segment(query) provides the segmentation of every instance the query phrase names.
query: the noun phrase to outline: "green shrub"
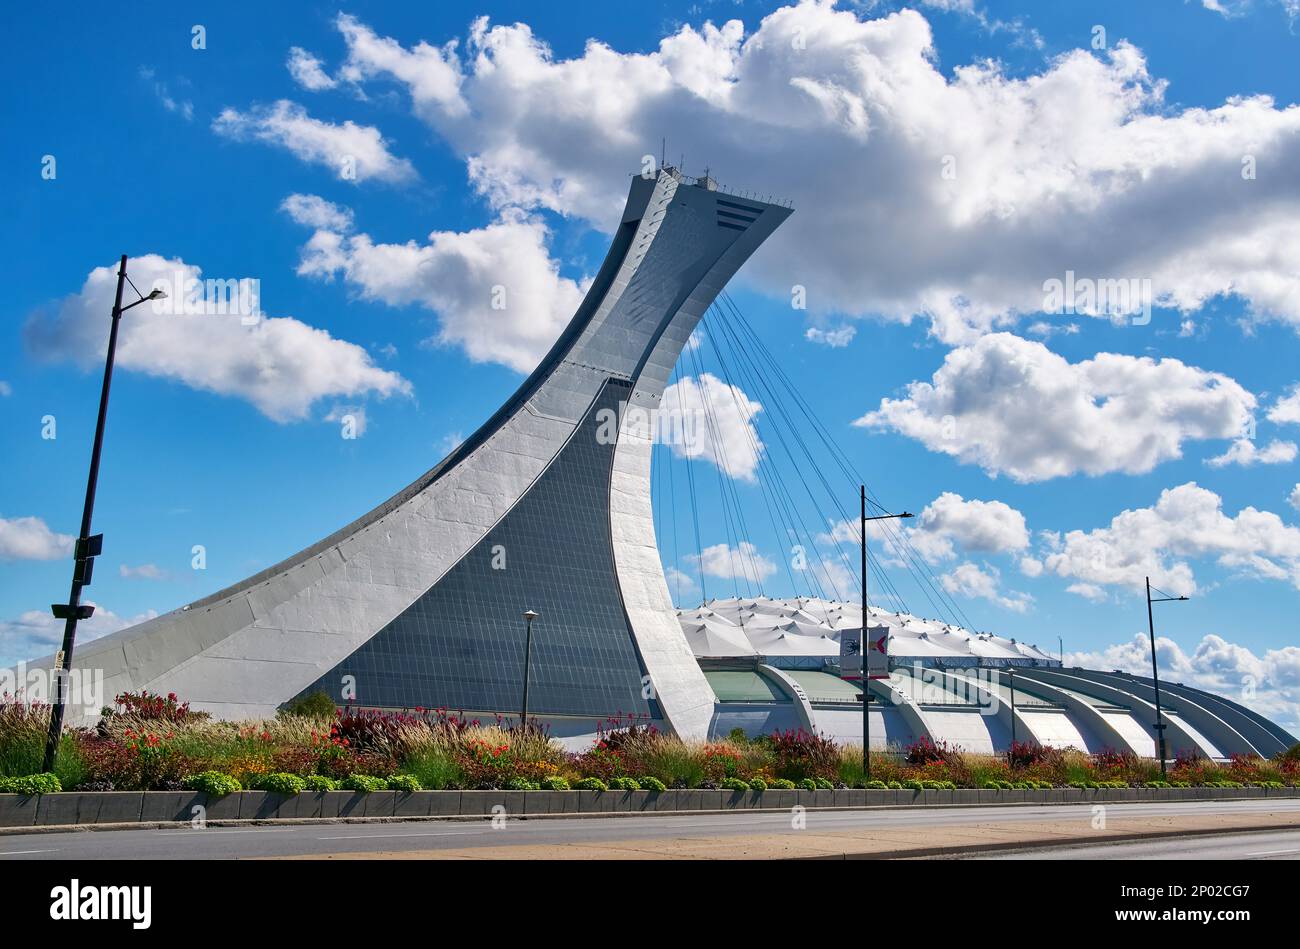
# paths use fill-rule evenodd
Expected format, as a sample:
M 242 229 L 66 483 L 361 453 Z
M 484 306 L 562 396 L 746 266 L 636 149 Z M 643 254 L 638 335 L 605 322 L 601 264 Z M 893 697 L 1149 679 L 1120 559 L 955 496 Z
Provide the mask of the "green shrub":
M 630 791 L 636 791 L 641 790 L 640 783 L 634 778 L 623 776 L 612 778 L 609 783 L 609 787 L 613 790 Z
M 666 786 L 662 781 L 655 777 L 651 776 L 645 776 L 638 779 L 642 789 L 654 792 L 663 792 L 667 790 Z
M 816 788 L 819 790 L 834 790 L 834 785 L 830 780 L 823 778 L 815 778 Z
M 441 790 L 461 786 L 464 779 L 464 774 L 461 764 L 451 755 L 435 748 L 420 748 L 405 758 L 401 765 L 403 773 L 412 775 L 419 781 L 422 788 L 432 790 Z
M 369 793 L 381 791 L 388 789 L 388 783 L 384 778 L 353 773 L 341 782 L 341 789 L 361 793 Z
M 792 780 L 781 778 L 776 778 L 771 781 L 769 786 L 774 789 L 791 790 L 795 789 L 796 785 Z
M 570 790 L 570 784 L 566 778 L 559 776 L 546 776 L 539 783 L 539 790 L 556 791 L 566 791 Z M 659 787 L 662 789 L 662 782 Z M 658 780 L 656 779 L 646 779 L 649 780 Z
M 286 773 L 273 773 L 260 776 L 255 785 L 256 789 L 284 795 L 297 795 L 306 789 L 306 781 L 297 775 Z
M 754 778 L 749 783 L 750 789 L 759 793 L 766 791 L 768 787 L 767 781 L 762 778 Z
M 339 790 L 339 781 L 325 776 L 313 774 L 303 778 L 305 789 L 314 792 L 334 791 Z
M 504 790 L 515 791 L 527 791 L 540 790 L 542 785 L 526 778 L 516 776 L 507 780 L 504 785 Z M 390 787 L 392 782 L 390 778 Z
M 817 783 L 815 779 L 811 778 L 804 778 L 797 783 L 798 788 L 804 790 L 813 791 L 817 791 Z
M 0 793 L 13 793 L 25 795 L 34 795 L 61 792 L 63 788 L 58 777 L 54 773 L 46 772 L 17 777 L 0 777 Z
M 888 785 L 884 782 L 879 780 L 872 780 L 865 783 L 864 787 L 867 789 L 878 790 L 888 789 Z
M 749 740 L 743 728 L 735 727 L 728 734 L 728 741 L 736 745 L 747 745 Z
M 394 775 L 386 779 L 388 789 L 397 791 L 408 792 L 414 792 L 423 790 L 421 783 L 417 777 L 411 774 L 403 773 Z
M 183 783 L 186 789 L 202 792 L 214 797 L 224 796 L 243 790 L 240 782 L 231 775 L 215 770 L 210 770 L 186 777 Z
M 721 789 L 736 792 L 741 792 L 750 790 L 751 786 L 749 782 L 735 777 L 730 777 L 723 780 L 720 784 Z
M 1162 780 L 1147 781 L 1143 786 L 1150 789 L 1158 789 L 1169 788 L 1173 786 L 1168 781 Z
M 609 788 L 605 782 L 597 778 L 586 777 L 580 779 L 574 783 L 573 787 L 577 790 L 598 791 L 607 791 Z
M 322 690 L 318 690 L 312 693 L 292 700 L 284 705 L 277 714 L 280 718 L 286 715 L 322 720 L 332 720 L 335 716 L 337 708 L 336 704 L 332 697 Z

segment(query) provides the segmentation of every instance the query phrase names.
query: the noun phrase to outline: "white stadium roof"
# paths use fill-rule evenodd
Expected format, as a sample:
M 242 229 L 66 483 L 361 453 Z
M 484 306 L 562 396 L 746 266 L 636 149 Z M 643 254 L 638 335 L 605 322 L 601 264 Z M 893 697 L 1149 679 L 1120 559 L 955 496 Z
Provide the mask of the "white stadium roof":
M 753 597 L 710 600 L 698 607 L 676 611 L 684 632 L 697 658 L 760 657 L 838 657 L 841 630 L 859 631 L 862 624 L 861 608 L 858 604 L 807 597 L 784 599 Z M 890 627 L 889 654 L 896 659 L 961 659 L 993 662 L 1015 660 L 1046 663 L 1057 659 L 1035 646 L 987 633 L 981 633 L 900 612 L 890 612 L 871 607 L 869 625 Z

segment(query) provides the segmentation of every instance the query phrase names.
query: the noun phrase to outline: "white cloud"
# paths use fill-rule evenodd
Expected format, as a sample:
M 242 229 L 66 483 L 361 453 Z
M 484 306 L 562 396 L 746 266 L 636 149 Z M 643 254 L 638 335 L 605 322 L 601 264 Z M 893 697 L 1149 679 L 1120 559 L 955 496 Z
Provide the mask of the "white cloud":
M 1108 585 L 1141 588 L 1144 577 L 1173 595 L 1190 595 L 1198 590 L 1190 559 L 1214 557 L 1220 566 L 1256 578 L 1287 581 L 1300 590 L 1300 528 L 1286 524 L 1275 514 L 1246 506 L 1234 516 L 1224 514 L 1220 496 L 1191 482 L 1163 491 L 1154 506 L 1123 511 L 1106 526 L 1089 531 L 1069 530 L 1042 558 L 1048 572 L 1097 587 Z
M 1251 708 L 1291 730 L 1300 725 L 1300 647 L 1292 646 L 1267 650 L 1261 658 L 1244 646 L 1232 643 L 1217 635 L 1204 635 L 1190 655 L 1170 639 L 1158 636 L 1156 640 L 1157 663 L 1162 680 L 1179 683 L 1223 696 Z M 1065 665 L 1107 670 L 1115 669 L 1149 677 L 1151 672 L 1150 644 L 1147 634 L 1138 632 L 1128 641 L 1098 650 L 1066 653 Z
M 1279 399 L 1267 412 L 1267 419 L 1277 424 L 1300 424 L 1300 383 L 1291 387 L 1287 395 Z
M 816 284 L 822 311 L 906 320 L 922 313 L 938 336 L 953 343 L 1045 307 L 1043 283 L 1071 271 L 1087 279 L 1148 279 L 1156 303 L 1191 310 L 1222 294 L 1242 297 L 1253 318 L 1300 322 L 1300 184 L 1284 170 L 1300 164 L 1300 107 L 1279 108 L 1268 96 L 1235 96 L 1216 108 L 1181 108 L 1164 101 L 1165 82 L 1149 75 L 1144 54 L 1123 40 L 1100 52 L 1073 49 L 1023 78 L 1008 76 L 989 60 L 944 71 L 925 17 L 911 9 L 864 22 L 852 11 L 809 1 L 773 10 L 747 37 L 742 21 L 683 27 L 649 52 L 622 52 L 594 39 L 574 58 L 559 57 L 524 24 L 496 25 L 477 19 L 465 43 L 402 45 L 344 14 L 337 21 L 349 51 L 339 75 L 353 83 L 396 82 L 410 97 L 413 111 L 464 157 L 472 182 L 495 206 L 543 207 L 613 230 L 622 206 L 627 172 L 659 151 L 661 131 L 671 123 L 670 150 L 706 159 L 726 184 L 780 191 L 800 208 L 765 247 L 750 278 L 783 295 L 793 283 Z M 1241 174 L 1244 143 L 1256 161 L 1253 179 Z M 856 188 L 865 179 L 888 186 Z
M 909 540 L 929 562 L 954 557 L 954 542 L 964 550 L 997 553 L 1024 550 L 1029 544 L 1029 536 L 1024 517 L 1021 512 L 1000 501 L 967 500 L 952 492 L 944 492 L 920 512 L 917 526 L 909 531 Z
M 701 591 L 699 585 L 693 577 L 673 566 L 669 565 L 664 568 L 667 585 L 676 606 L 681 606 Z
M 1004 595 L 1000 590 L 1000 573 L 994 568 L 986 564 L 984 568 L 968 561 L 939 577 L 940 583 L 947 592 L 955 596 L 985 599 L 1014 612 L 1023 613 L 1027 611 L 1032 602 L 1032 597 L 1022 592 L 1010 592 Z
M 879 409 L 862 416 L 854 425 L 893 430 L 922 442 L 926 447 L 981 466 L 991 475 L 1006 473 L 1017 481 L 1030 482 L 1079 473 L 1098 475 L 1116 471 L 1142 474 L 1164 461 L 1181 457 L 1184 440 L 1233 437 L 1243 431 L 1257 399 L 1228 376 L 1195 368 L 1174 359 L 1157 360 L 1107 353 L 1073 364 L 1039 343 L 997 332 L 949 352 L 930 382 L 911 382 L 903 399 L 882 399 Z
M 842 348 L 848 346 L 856 334 L 856 328 L 850 325 L 846 325 L 828 329 L 823 329 L 813 326 L 806 329 L 805 336 L 807 340 L 834 348 Z
M 6 380 L 0 380 L 0 397 L 6 397 L 12 395 L 12 387 Z
M 1258 464 L 1271 464 L 1288 463 L 1294 460 L 1297 454 L 1297 446 L 1294 442 L 1275 440 L 1270 441 L 1263 449 L 1258 449 L 1253 439 L 1239 438 L 1232 443 L 1228 450 L 1221 455 L 1207 459 L 1206 464 L 1212 467 L 1223 467 L 1228 465 L 1251 466 Z
M 8 667 L 49 654 L 60 647 L 64 629 L 64 621 L 55 619 L 48 610 L 29 610 L 10 620 L 0 620 L 0 666 Z M 82 645 L 122 629 L 144 622 L 157 616 L 157 612 L 150 610 L 132 617 L 123 617 L 86 599 L 86 605 L 97 606 L 91 619 L 78 622 L 78 643 Z
M 155 97 L 167 111 L 178 114 L 187 121 L 192 120 L 194 111 L 193 103 L 189 100 L 175 97 L 172 93 L 167 82 L 157 79 L 155 71 L 148 67 L 141 67 L 139 71 L 140 77 L 147 82 L 151 83 Z
M 366 297 L 394 306 L 419 305 L 437 313 L 441 322 L 435 343 L 460 346 L 474 362 L 498 362 L 520 371 L 531 370 L 565 327 L 580 303 L 587 285 L 561 275 L 547 250 L 548 229 L 538 217 L 507 211 L 488 226 L 463 232 L 434 231 L 425 243 L 383 244 L 363 233 L 349 234 L 350 212 L 310 195 L 293 195 L 281 206 L 297 221 L 317 228 L 304 247 L 298 273 L 328 279 L 340 273 Z
M 761 554 L 756 546 L 748 541 L 740 541 L 735 548 L 724 542 L 707 547 L 698 555 L 688 555 L 688 560 L 699 565 L 703 575 L 726 579 L 747 579 L 751 582 L 760 582 L 776 572 L 777 565 Z
M 1300 483 L 1297 483 L 1291 492 L 1288 498 L 1288 503 L 1293 507 L 1300 511 Z
M 333 88 L 338 82 L 326 74 L 319 59 L 311 53 L 301 47 L 293 46 L 290 51 L 286 66 L 293 79 L 297 84 L 310 91 L 318 91 Z
M 119 575 L 124 578 L 135 578 L 153 580 L 162 580 L 168 577 L 168 573 L 157 565 L 152 563 L 147 563 L 136 566 L 131 566 L 124 564 L 119 565 Z
M 396 373 L 378 369 L 364 349 L 290 317 L 260 317 L 251 325 L 245 325 L 238 314 L 185 315 L 174 296 L 176 283 L 202 280 L 201 267 L 147 253 L 128 262 L 131 277 L 138 287 L 163 286 L 174 295 L 161 305 L 141 304 L 122 318 L 116 358 L 119 368 L 177 381 L 196 389 L 245 399 L 274 421 L 302 419 L 318 399 L 346 396 L 410 394 L 410 384 Z M 34 312 L 23 327 L 26 343 L 36 356 L 53 361 L 73 361 L 88 369 L 101 366 L 107 341 L 106 320 L 112 306 L 117 270 L 116 265 L 92 269 L 81 290 L 62 299 L 52 310 Z
M 333 124 L 312 118 L 302 106 L 287 100 L 279 100 L 270 106 L 256 106 L 244 114 L 232 108 L 225 108 L 213 122 L 214 132 L 239 141 L 255 140 L 287 149 L 301 160 L 331 168 L 340 180 L 359 182 L 372 179 L 387 182 L 404 182 L 417 176 L 409 160 L 392 155 L 383 137 L 375 127 L 357 125 L 349 120 L 341 124 Z
M 731 477 L 754 482 L 765 447 L 753 423 L 754 418 L 762 409 L 762 404 L 752 400 L 737 386 L 726 383 L 706 371 L 698 377 L 681 377 L 665 389 L 655 433 L 655 442 L 670 445 L 674 456 L 692 459 L 701 458 L 711 462 Z
M 351 209 L 330 202 L 316 195 L 295 193 L 285 198 L 280 207 L 298 224 L 315 229 L 344 232 L 351 230 L 353 225 L 353 213 Z
M 72 556 L 73 536 L 52 531 L 41 518 L 28 516 L 9 519 L 0 516 L 0 560 L 54 560 Z
M 1077 582 L 1067 586 L 1065 591 L 1081 596 L 1094 602 L 1102 602 L 1108 599 L 1108 594 L 1104 589 L 1092 583 L 1081 582 Z
M 1044 570 L 1044 566 L 1041 560 L 1035 557 L 1029 556 L 1025 556 L 1020 559 L 1019 566 L 1021 573 L 1030 578 L 1036 578 L 1042 575 Z

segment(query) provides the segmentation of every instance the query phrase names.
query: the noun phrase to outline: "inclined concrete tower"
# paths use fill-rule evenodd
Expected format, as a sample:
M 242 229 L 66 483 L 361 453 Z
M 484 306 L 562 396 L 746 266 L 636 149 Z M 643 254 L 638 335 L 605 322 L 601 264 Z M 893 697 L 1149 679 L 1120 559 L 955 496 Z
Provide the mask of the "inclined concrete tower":
M 291 698 L 318 690 L 367 708 L 445 707 L 477 715 L 517 714 L 523 689 L 526 608 L 536 610 L 529 679 L 529 710 L 561 735 L 589 733 L 606 716 L 637 714 L 689 738 L 705 738 L 716 701 L 675 616 L 654 536 L 650 487 L 651 437 L 633 409 L 658 410 L 668 378 L 699 319 L 735 272 L 790 213 L 787 207 L 721 193 L 709 178 L 694 180 L 666 167 L 652 177 L 633 177 L 624 214 L 606 258 L 570 325 L 515 394 L 476 433 L 423 476 L 368 514 L 284 562 L 186 607 L 78 647 L 75 667 L 103 671 L 108 697 L 126 690 L 173 691 L 222 719 L 266 716 Z M 69 707 L 70 723 L 91 713 Z M 30 666 L 51 666 L 51 656 Z

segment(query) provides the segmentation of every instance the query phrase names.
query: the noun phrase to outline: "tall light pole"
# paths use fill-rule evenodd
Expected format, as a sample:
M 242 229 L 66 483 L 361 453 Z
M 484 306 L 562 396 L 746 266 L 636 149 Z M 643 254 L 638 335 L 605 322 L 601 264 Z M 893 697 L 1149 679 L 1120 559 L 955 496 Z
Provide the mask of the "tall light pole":
M 51 608 L 55 618 L 65 620 L 62 648 L 55 658 L 54 669 L 56 697 L 51 712 L 42 770 L 48 772 L 53 770 L 61 734 L 67 696 L 67 679 L 71 669 L 77 622 L 92 617 L 95 607 L 80 604 L 81 590 L 91 582 L 94 558 L 102 552 L 102 534 L 92 536 L 90 532 L 106 421 L 106 416 L 120 319 L 123 312 L 148 300 L 164 298 L 166 294 L 160 289 L 155 289 L 135 302 L 122 307 L 123 286 L 129 279 L 126 273 L 127 257 L 124 253 L 120 259 L 115 299 L 111 315 L 110 332 L 81 526 L 74 550 L 74 569 L 69 598 L 67 604 L 53 604 Z
M 910 518 L 914 515 L 905 511 L 899 514 L 888 513 L 871 517 L 867 517 L 867 499 L 864 485 L 860 485 L 860 544 L 861 566 L 861 600 L 862 620 L 859 644 L 863 693 L 863 758 L 864 784 L 870 780 L 869 737 L 869 711 L 868 632 L 869 623 L 868 602 L 868 565 L 866 527 L 868 521 Z
M 521 734 L 527 729 L 528 713 L 528 697 L 531 650 L 531 629 L 533 620 L 538 618 L 539 614 L 529 608 L 522 614 L 526 621 L 526 642 L 524 668 L 522 705 L 521 716 Z
M 1010 694 L 1011 724 L 1011 741 L 1013 747 L 1016 742 L 1016 705 L 1014 679 L 1014 666 L 1009 666 L 1008 671 Z
M 1155 727 L 1157 734 L 1162 781 L 1167 779 L 1165 724 L 1163 719 L 1157 663 L 1152 604 L 1156 602 L 1186 601 L 1188 597 L 1163 595 L 1154 599 L 1151 595 L 1152 589 L 1149 577 L 1145 577 L 1147 602 L 1156 716 Z M 1157 589 L 1157 593 L 1164 593 Z

